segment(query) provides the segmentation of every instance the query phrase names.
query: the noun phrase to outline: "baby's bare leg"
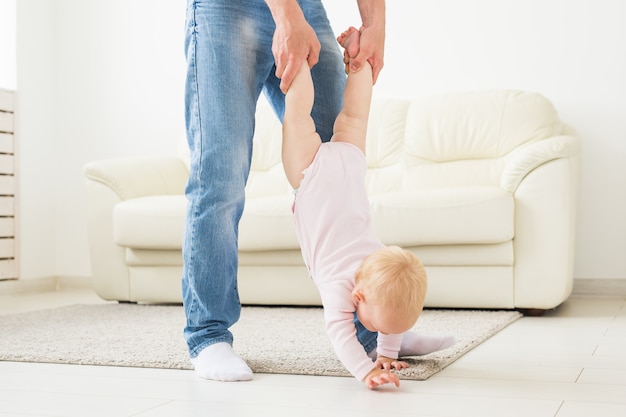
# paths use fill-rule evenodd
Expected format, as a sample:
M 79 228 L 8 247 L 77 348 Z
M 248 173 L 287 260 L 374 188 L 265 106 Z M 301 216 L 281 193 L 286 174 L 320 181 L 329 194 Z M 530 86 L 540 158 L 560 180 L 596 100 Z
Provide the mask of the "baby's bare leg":
M 368 62 L 357 72 L 349 72 L 344 93 L 344 103 L 343 108 L 337 117 L 334 126 L 334 133 L 332 141 L 342 141 L 351 143 L 355 145 L 365 152 L 365 144 L 369 114 L 372 92 L 372 68 Z M 360 33 L 355 28 L 351 28 L 342 34 L 338 39 L 340 43 L 346 50 L 350 56 L 358 55 L 358 46 L 360 38 Z
M 314 122 L 310 114 L 313 106 L 314 98 L 314 89 L 309 67 L 305 60 L 286 94 L 285 103 L 285 111 L 283 121 L 283 128 L 282 157 L 284 169 L 289 183 L 294 189 L 299 187 L 303 176 L 302 172 L 311 164 L 321 144 L 321 137 L 317 134 Z

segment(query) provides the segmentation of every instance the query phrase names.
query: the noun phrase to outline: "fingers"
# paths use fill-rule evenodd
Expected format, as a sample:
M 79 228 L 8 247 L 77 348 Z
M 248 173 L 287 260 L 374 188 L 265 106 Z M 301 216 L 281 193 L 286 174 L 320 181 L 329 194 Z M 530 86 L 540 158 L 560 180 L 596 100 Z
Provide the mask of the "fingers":
M 386 369 L 388 370 L 392 368 L 398 370 L 404 369 L 409 367 L 409 364 L 406 362 L 391 358 L 383 356 L 378 356 L 374 364 L 376 369 Z
M 382 61 L 383 60 L 378 60 L 374 61 L 371 57 L 368 61 L 372 67 L 373 84 L 375 84 L 377 80 L 378 76 L 382 69 L 384 65 Z
M 286 62 L 285 68 L 281 68 L 279 74 L 279 68 L 277 65 L 276 76 L 281 79 L 280 88 L 283 93 L 286 94 L 300 68 L 302 62 L 301 58 L 294 57 L 290 57 Z M 319 56 L 319 51 L 309 54 L 306 60 L 310 69 L 318 62 Z
M 391 383 L 398 387 L 400 386 L 400 382 L 398 376 L 395 374 L 387 372 L 384 372 L 372 377 L 367 381 L 367 386 L 369 389 L 373 389 L 379 386 L 386 384 Z
M 300 67 L 298 64 L 302 61 L 292 58 L 287 60 L 284 66 L 279 73 L 278 65 L 277 67 L 276 76 L 281 79 L 280 88 L 283 93 L 286 94 L 294 79 Z
M 384 359 L 386 358 L 382 358 L 378 357 L 374 364 L 375 368 L 380 369 L 385 369 L 385 366 L 389 364 L 389 360 Z
M 362 26 L 360 30 L 361 34 L 360 39 L 360 50 L 356 57 L 353 57 L 350 64 L 350 70 L 355 72 L 361 69 L 364 64 L 368 61 L 372 68 L 373 85 L 375 84 L 380 73 L 384 65 L 384 55 L 385 33 L 384 25 L 376 25 L 374 26 Z
M 318 63 L 321 45 L 317 44 L 317 48 L 313 47 L 309 50 L 309 54 L 308 55 L 307 60 L 309 67 L 310 68 L 311 68 Z
M 344 56 L 343 60 L 345 67 L 345 73 L 348 74 L 349 72 L 350 57 L 347 51 L 345 49 L 344 51 Z
M 287 61 L 282 59 L 279 59 L 275 54 L 275 58 L 276 68 L 275 74 L 277 78 L 282 79 L 284 73 L 287 66 Z M 282 86 L 281 84 L 281 88 L 282 90 Z
M 403 361 L 393 361 L 390 366 L 394 368 L 392 369 L 399 370 L 405 369 L 409 367 L 408 363 Z
M 280 88 L 283 93 L 286 94 L 301 66 L 304 59 L 308 59 L 302 56 L 292 54 L 276 59 L 276 69 L 275 76 L 281 80 L 280 84 Z
M 352 72 L 356 72 L 361 69 L 366 61 L 370 64 L 372 68 L 372 72 L 373 84 L 377 81 L 378 76 L 382 69 L 384 64 L 382 58 L 377 58 L 376 56 L 368 54 L 363 48 L 360 53 L 355 57 L 350 59 L 350 65 L 349 70 Z

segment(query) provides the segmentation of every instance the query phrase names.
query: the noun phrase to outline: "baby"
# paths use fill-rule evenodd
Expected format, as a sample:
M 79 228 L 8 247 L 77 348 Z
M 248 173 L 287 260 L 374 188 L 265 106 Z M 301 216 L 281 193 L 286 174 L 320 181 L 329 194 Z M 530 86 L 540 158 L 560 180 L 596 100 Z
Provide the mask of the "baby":
M 308 65 L 304 62 L 286 95 L 283 129 L 282 159 L 288 181 L 296 191 L 293 208 L 295 225 L 306 266 L 321 295 L 327 332 L 339 358 L 351 374 L 371 388 L 390 383 L 399 386 L 399 378 L 393 371 L 408 368 L 408 363 L 397 360 L 401 356 L 422 355 L 448 347 L 454 343 L 453 337 L 424 336 L 407 331 L 414 325 L 422 310 L 427 289 L 426 273 L 422 264 L 412 253 L 395 246 L 388 247 L 382 244 L 374 231 L 365 184 L 366 171 L 365 142 L 372 92 L 372 69 L 368 62 L 357 72 L 349 72 L 344 95 L 344 105 L 334 124 L 334 133 L 330 142 L 322 143 L 310 114 L 313 105 L 314 89 Z M 346 63 L 359 52 L 360 32 L 352 27 L 338 37 L 338 41 L 345 49 Z

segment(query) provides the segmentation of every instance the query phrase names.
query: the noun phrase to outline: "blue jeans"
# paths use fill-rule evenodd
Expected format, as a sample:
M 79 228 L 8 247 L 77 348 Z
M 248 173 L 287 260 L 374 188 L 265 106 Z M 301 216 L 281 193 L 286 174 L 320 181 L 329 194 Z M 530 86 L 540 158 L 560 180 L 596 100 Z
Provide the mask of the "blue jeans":
M 186 58 L 188 67 L 185 96 L 185 112 L 188 143 L 191 155 L 190 174 L 186 189 L 188 204 L 183 249 L 183 269 L 182 286 L 186 323 L 184 334 L 192 358 L 207 346 L 219 342 L 233 343 L 233 338 L 229 329 L 239 318 L 241 308 L 237 289 L 238 247 L 238 226 L 244 205 L 244 191 L 250 168 L 256 104 L 261 92 L 265 93 L 275 112 L 281 120 L 284 112 L 284 96 L 279 87 L 280 81 L 275 75 L 274 59 L 271 49 L 275 23 L 264 0 L 188 0 L 185 43 Z M 300 4 L 307 20 L 315 30 L 322 45 L 318 64 L 311 70 L 316 93 L 312 114 L 319 134 L 325 142 L 331 138 L 334 121 L 342 105 L 345 80 L 343 58 L 320 0 L 300 0 Z
M 355 326 L 357 339 L 363 347 L 366 353 L 368 354 L 375 350 L 377 346 L 377 333 L 367 330 L 361 323 L 358 319 L 356 312 L 355 312 L 353 321 Z

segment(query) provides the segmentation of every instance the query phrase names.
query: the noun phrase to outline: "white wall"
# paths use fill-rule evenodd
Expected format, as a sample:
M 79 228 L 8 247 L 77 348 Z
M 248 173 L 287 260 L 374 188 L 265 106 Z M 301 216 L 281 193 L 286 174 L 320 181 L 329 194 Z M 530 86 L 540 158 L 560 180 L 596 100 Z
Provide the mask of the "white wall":
M 375 91 L 376 95 L 408 97 L 448 91 L 490 88 L 511 88 L 541 92 L 554 103 L 562 119 L 576 129 L 583 142 L 583 170 L 579 214 L 575 276 L 581 278 L 626 278 L 626 122 L 626 6 L 624 0 L 424 0 L 412 2 L 389 0 L 387 4 L 388 18 L 386 50 L 386 66 Z M 348 11 L 351 2 L 339 2 L 327 0 L 328 15 L 340 17 L 333 22 L 337 30 L 355 23 L 356 15 Z
M 18 3 L 18 60 L 17 83 L 20 94 L 22 276 L 28 278 L 51 275 L 89 276 L 89 262 L 84 217 L 82 165 L 90 160 L 120 155 L 174 152 L 183 131 L 183 85 L 185 69 L 183 51 L 184 0 L 32 0 Z M 581 278 L 626 278 L 626 123 L 626 28 L 622 21 L 626 13 L 626 2 L 619 0 L 426 0 L 416 2 L 389 0 L 386 65 L 374 93 L 379 96 L 409 97 L 451 91 L 490 88 L 514 88 L 541 92 L 555 104 L 563 120 L 577 130 L 583 142 L 583 169 L 575 276 Z M 354 1 L 324 1 L 337 33 L 349 25 L 360 24 Z
M 134 154 L 161 154 L 174 152 L 184 134 L 183 93 L 184 73 L 183 34 L 185 13 L 184 1 L 121 0 L 30 0 L 18 3 L 18 71 L 21 184 L 20 193 L 21 276 L 26 279 L 47 276 L 89 276 L 90 268 L 85 222 L 82 167 L 87 162 L 95 159 Z
M 16 0 L 0 0 L 0 88 L 14 90 L 16 86 Z

